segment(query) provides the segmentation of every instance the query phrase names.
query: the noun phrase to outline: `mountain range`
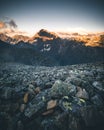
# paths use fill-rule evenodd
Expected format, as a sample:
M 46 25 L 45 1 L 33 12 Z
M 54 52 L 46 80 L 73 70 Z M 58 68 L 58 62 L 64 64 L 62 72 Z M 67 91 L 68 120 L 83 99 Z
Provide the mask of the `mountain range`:
M 41 29 L 41 30 L 31 37 L 20 35 L 16 35 L 11 37 L 4 34 L 0 34 L 0 62 L 14 62 L 27 64 L 34 65 L 41 65 L 50 66 L 63 65 L 78 64 L 82 63 L 97 62 L 104 61 L 104 36 L 103 34 L 97 35 L 87 35 L 85 38 L 85 35 L 81 36 L 83 35 L 75 34 L 75 33 L 70 35 L 70 37 L 66 37 L 66 38 L 59 35 L 57 34 L 59 33 L 50 32 L 44 29 Z

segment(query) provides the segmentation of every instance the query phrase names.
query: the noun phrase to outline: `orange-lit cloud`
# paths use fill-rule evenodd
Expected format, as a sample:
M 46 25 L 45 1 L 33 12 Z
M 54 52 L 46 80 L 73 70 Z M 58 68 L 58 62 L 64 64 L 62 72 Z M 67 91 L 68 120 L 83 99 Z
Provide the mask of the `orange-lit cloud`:
M 0 31 L 0 33 L 3 33 L 11 37 L 11 36 L 18 35 L 30 35 L 26 32 L 22 31 L 18 29 L 17 29 L 5 28 L 7 29 L 2 29 L 4 30 Z
M 4 33 L 9 36 L 18 35 L 27 35 L 27 33 L 20 30 L 19 30 L 17 25 L 15 21 L 14 20 L 7 17 L 8 18 L 3 19 L 5 20 L 0 20 L 0 33 Z
M 5 23 L 6 22 L 0 21 L 0 29 L 3 29 L 7 27 Z
M 3 20 L 5 21 L 1 20 L 0 21 L 0 29 L 9 28 L 13 28 L 11 29 L 17 28 L 17 26 L 16 22 L 12 19 L 8 20 Z
M 70 32 L 78 32 L 76 33 L 87 35 L 88 34 L 88 30 L 82 27 L 78 27 L 74 28 L 67 28 L 67 31 Z
M 13 19 L 5 18 L 6 19 L 0 20 L 0 29 L 8 28 L 12 28 L 13 29 L 17 28 L 17 24 L 16 23 Z

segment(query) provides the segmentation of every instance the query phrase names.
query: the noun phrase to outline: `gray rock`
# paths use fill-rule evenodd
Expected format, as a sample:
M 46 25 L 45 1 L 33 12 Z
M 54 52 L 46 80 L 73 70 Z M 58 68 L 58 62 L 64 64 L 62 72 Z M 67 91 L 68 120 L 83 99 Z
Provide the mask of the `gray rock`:
M 30 103 L 27 107 L 24 113 L 24 115 L 30 118 L 32 116 L 38 112 L 42 109 L 44 109 L 42 108 L 46 105 L 45 104 L 43 101 L 39 101 L 39 103 L 37 104 L 32 104 Z
M 31 100 L 31 103 L 30 101 L 28 105 L 27 105 L 25 110 L 24 113 L 25 116 L 30 118 L 32 116 L 41 111 L 43 111 L 47 101 L 51 99 L 50 98 L 49 99 L 50 95 L 49 96 L 46 90 L 45 92 L 41 92 L 35 97 Z
M 28 91 L 33 94 L 34 94 L 35 87 L 31 84 L 29 84 Z
M 89 96 L 86 90 L 79 87 L 77 87 L 78 91 L 76 94 L 76 97 L 85 99 L 89 99 Z
M 100 91 L 104 91 L 103 87 L 101 82 L 95 81 L 94 81 L 92 85 L 94 86 L 92 87 L 94 87 Z
M 76 92 L 76 87 L 74 85 L 65 83 L 65 82 L 60 81 L 62 80 L 59 80 L 55 81 L 55 82 L 52 87 L 50 91 L 52 97 L 53 96 L 59 96 L 57 95 L 61 96 L 74 95 Z

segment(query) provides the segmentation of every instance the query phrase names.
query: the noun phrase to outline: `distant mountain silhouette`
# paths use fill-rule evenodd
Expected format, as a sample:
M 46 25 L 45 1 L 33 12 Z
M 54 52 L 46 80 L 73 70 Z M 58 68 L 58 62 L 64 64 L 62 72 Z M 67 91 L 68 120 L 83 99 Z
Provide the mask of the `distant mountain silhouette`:
M 82 41 L 78 41 L 69 39 L 63 39 L 57 36 L 57 34 L 49 32 L 46 30 L 42 29 L 35 35 L 31 38 L 31 41 L 33 42 L 27 41 L 29 42 L 19 41 L 19 42 L 15 44 L 5 43 L 7 42 L 0 41 L 0 62 L 15 62 L 27 64 L 36 65 L 44 65 L 48 66 L 61 65 L 67 65 L 76 64 L 93 62 L 97 62 L 104 61 L 104 47 L 95 47 L 85 46 L 85 45 Z M 102 39 L 101 43 L 103 44 L 103 36 Z

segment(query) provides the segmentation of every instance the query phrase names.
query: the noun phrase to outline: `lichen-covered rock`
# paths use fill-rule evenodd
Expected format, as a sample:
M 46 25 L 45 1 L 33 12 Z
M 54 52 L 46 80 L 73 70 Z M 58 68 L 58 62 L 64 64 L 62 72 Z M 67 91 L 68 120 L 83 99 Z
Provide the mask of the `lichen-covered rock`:
M 72 103 L 67 101 L 61 101 L 60 103 L 60 107 L 61 107 L 63 111 L 72 111 Z
M 29 118 L 35 114 L 41 111 L 43 112 L 45 107 L 46 107 L 46 102 L 51 99 L 49 98 L 50 94 L 49 96 L 46 90 L 46 92 L 42 92 L 40 93 L 35 97 L 31 100 L 27 106 L 27 107 L 24 112 L 25 116 L 29 117 Z
M 55 82 L 50 91 L 51 92 L 51 96 L 61 96 L 74 95 L 76 92 L 76 86 L 73 86 L 75 85 L 65 83 L 60 80 L 59 80 L 55 81 Z
M 26 116 L 30 118 L 32 116 L 41 110 L 43 110 L 43 109 L 45 105 L 44 101 L 40 100 L 37 100 L 36 98 L 36 103 L 34 99 L 34 104 L 31 104 L 31 102 L 29 103 L 24 113 L 25 115 Z M 37 104 L 37 102 L 38 102 L 38 103 Z

